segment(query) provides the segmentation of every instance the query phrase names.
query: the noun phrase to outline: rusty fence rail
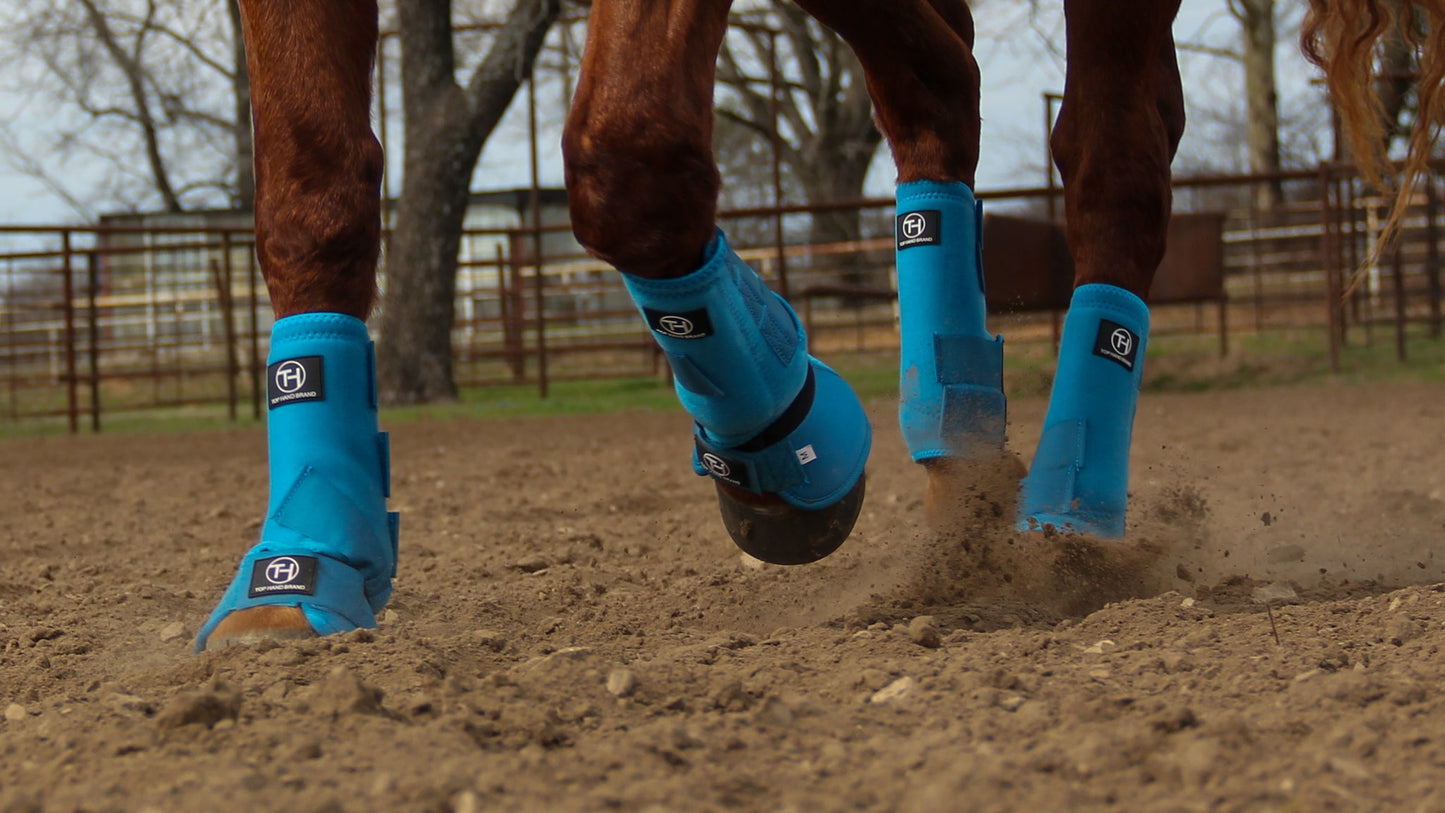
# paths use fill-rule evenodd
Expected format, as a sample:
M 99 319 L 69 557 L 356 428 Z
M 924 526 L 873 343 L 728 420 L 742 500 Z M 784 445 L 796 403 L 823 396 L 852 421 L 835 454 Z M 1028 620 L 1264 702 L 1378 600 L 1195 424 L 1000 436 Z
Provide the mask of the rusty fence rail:
M 259 417 L 271 312 L 250 232 L 233 214 L 224 222 L 183 225 L 0 227 L 0 422 L 62 421 L 72 430 L 100 428 L 105 413 L 194 406 Z M 1400 240 L 1374 263 L 1366 262 L 1385 217 L 1386 201 L 1369 195 L 1346 167 L 1268 176 L 1219 176 L 1178 181 L 1170 248 L 1154 288 L 1157 331 L 1218 336 L 1222 353 L 1232 333 L 1323 327 L 1334 359 L 1344 343 L 1393 336 L 1402 357 L 1407 351 L 1407 326 L 1423 324 L 1429 337 L 1441 335 L 1439 177 L 1432 177 L 1415 192 Z M 453 342 L 458 385 L 546 384 L 556 380 L 661 374 L 664 365 L 615 272 L 580 252 L 562 223 L 536 234 L 525 228 L 468 229 L 459 261 Z M 865 199 L 811 207 L 762 208 L 725 212 L 722 221 L 738 251 L 797 306 L 820 353 L 896 349 L 891 199 Z M 1072 273 L 1060 226 L 1048 219 L 1058 191 L 1044 187 L 980 193 L 990 214 L 985 227 L 991 310 L 1010 341 L 1055 340 Z M 850 238 L 818 239 L 817 219 L 844 219 Z M 1279 200 L 1260 204 L 1268 186 Z

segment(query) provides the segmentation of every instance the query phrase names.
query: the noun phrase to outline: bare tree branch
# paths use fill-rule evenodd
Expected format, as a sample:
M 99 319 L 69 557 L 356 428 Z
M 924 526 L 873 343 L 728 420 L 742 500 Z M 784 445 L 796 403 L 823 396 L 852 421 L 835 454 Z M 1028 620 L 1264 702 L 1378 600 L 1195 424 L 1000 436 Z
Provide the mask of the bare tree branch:
M 50 112 L 46 129 L 29 132 L 20 147 L 34 151 L 36 159 L 17 162 L 33 169 L 50 160 L 86 159 L 86 172 L 74 172 L 71 179 L 49 178 L 45 184 L 63 183 L 69 190 L 63 198 L 75 200 L 108 198 L 107 203 L 149 201 L 148 207 L 177 211 L 197 205 L 214 206 L 223 201 L 248 203 L 250 155 L 248 101 L 233 14 L 213 14 L 235 0 L 10 0 L 0 15 L 0 36 L 12 57 L 0 80 L 9 79 L 18 96 L 44 102 Z M 228 97 L 242 100 L 227 106 Z
M 1179 52 L 1195 53 L 1237 62 L 1243 58 L 1242 52 L 1238 50 L 1208 45 L 1196 42 L 1183 42 L 1175 44 Z

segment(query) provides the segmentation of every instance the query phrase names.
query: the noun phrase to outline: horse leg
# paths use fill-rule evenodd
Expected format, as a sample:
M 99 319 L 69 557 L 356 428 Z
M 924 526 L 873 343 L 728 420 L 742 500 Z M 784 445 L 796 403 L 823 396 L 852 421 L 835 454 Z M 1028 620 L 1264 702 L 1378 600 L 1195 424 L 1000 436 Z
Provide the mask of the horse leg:
M 928 475 L 927 509 L 934 525 L 949 522 L 979 485 L 997 484 L 999 493 L 981 492 L 986 499 L 1011 501 L 1022 467 L 1005 450 L 1005 402 L 1002 387 L 1002 341 L 987 330 L 981 251 L 981 214 L 972 189 L 980 150 L 979 69 L 973 54 L 974 30 L 969 8 L 960 0 L 800 0 L 799 5 L 846 40 L 863 65 L 878 123 L 891 148 L 897 168 L 896 259 L 901 329 L 900 372 L 900 427 L 914 461 L 924 464 Z
M 1068 63 L 1063 104 L 1051 144 L 1064 181 L 1068 240 L 1076 267 L 1075 289 L 1063 331 L 1056 374 L 1041 441 L 1020 495 L 1020 528 L 1053 528 L 1115 538 L 1124 535 L 1130 442 L 1149 328 L 1149 311 L 1144 301 L 1163 252 L 1171 205 L 1170 164 L 1184 127 L 1182 95 L 1170 28 L 1180 0 L 1070 0 L 1066 2 Z
M 582 245 L 620 270 L 631 296 L 672 365 L 678 397 L 695 420 L 694 470 L 715 478 L 724 525 L 743 551 L 780 565 L 810 562 L 828 554 L 848 537 L 861 505 L 871 433 L 857 397 L 839 376 L 807 353 L 806 338 L 796 314 L 733 252 L 715 222 L 719 176 L 711 154 L 713 81 L 718 50 L 725 34 L 730 0 L 594 0 L 576 94 L 564 133 L 563 148 L 573 228 Z
M 303 637 L 371 626 L 390 593 L 396 554 L 396 516 L 386 511 L 389 455 L 385 433 L 378 433 L 373 350 L 364 322 L 373 303 L 379 238 L 380 148 L 370 129 L 370 77 L 377 36 L 375 0 L 297 0 L 284 4 L 260 0 L 241 0 L 255 125 L 257 251 L 275 312 L 268 368 L 268 436 L 270 500 L 259 543 L 244 557 L 233 582 L 197 638 L 196 650 L 272 637 Z

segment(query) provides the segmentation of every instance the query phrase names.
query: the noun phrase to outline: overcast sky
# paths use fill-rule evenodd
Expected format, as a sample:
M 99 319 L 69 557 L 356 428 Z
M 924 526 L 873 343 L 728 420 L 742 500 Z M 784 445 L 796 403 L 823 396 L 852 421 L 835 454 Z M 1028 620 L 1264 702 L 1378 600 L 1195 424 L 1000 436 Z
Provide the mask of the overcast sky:
M 978 56 L 984 75 L 983 93 L 984 141 L 977 185 L 982 189 L 1043 184 L 1044 178 L 1043 92 L 1062 90 L 1063 61 L 1044 44 L 1045 34 L 1062 43 L 1056 4 L 1041 3 L 1045 10 L 1031 24 L 1018 10 L 1024 4 L 998 2 L 980 5 Z M 1233 147 L 1229 129 L 1218 122 L 1229 120 L 1232 109 L 1241 105 L 1237 67 L 1215 57 L 1186 53 L 1181 55 L 1190 123 L 1175 171 L 1182 174 L 1203 165 L 1219 165 Z M 516 103 L 484 153 L 473 185 L 480 189 L 510 188 L 530 183 L 527 155 L 525 105 Z M 0 166 L 0 223 L 51 223 L 76 220 L 74 212 L 58 197 L 30 178 Z M 1290 33 L 1281 43 L 1277 58 L 1284 115 L 1307 115 L 1321 108 L 1319 91 L 1309 84 L 1314 71 L 1306 66 Z M 1176 39 L 1232 47 L 1236 33 L 1235 23 L 1223 12 L 1224 0 L 1188 0 L 1175 27 Z M 562 177 L 558 140 L 564 110 L 556 95 L 542 99 L 541 177 L 545 185 L 561 185 Z M 885 152 L 868 178 L 870 194 L 891 193 L 893 174 Z M 13 114 L 17 100 L 0 92 L 0 114 Z M 26 119 L 43 128 L 46 110 L 26 109 Z M 1297 152 L 1311 145 L 1293 145 Z

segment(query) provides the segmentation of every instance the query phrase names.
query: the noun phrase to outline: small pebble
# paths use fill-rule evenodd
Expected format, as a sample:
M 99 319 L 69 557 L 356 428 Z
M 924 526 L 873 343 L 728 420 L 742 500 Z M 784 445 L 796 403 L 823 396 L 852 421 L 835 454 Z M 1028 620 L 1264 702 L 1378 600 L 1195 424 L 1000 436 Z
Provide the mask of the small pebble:
M 896 680 L 874 693 L 869 699 L 869 703 L 882 705 L 900 700 L 907 696 L 916 685 L 916 681 L 911 677 L 906 676 Z
M 525 573 L 533 573 L 547 569 L 550 566 L 548 560 L 539 555 L 531 555 L 516 562 L 511 566 L 515 569 Z
M 620 698 L 630 697 L 635 691 L 637 684 L 636 676 L 629 669 L 620 668 L 612 670 L 606 681 L 606 687 L 609 693 Z
M 186 636 L 186 628 L 182 622 L 176 621 L 164 626 L 160 632 L 160 640 L 163 642 L 170 642 L 182 638 Z
M 17 722 L 26 719 L 28 713 L 24 706 L 17 703 L 12 703 L 6 707 L 4 715 L 6 720 L 12 722 Z
M 495 630 L 487 629 L 474 631 L 471 635 L 472 641 L 477 645 L 491 650 L 495 652 L 499 652 L 505 648 L 507 643 L 506 637 L 501 633 Z
M 909 639 L 914 643 L 927 648 L 938 648 L 942 642 L 936 619 L 932 616 L 919 616 L 912 619 L 907 628 Z

